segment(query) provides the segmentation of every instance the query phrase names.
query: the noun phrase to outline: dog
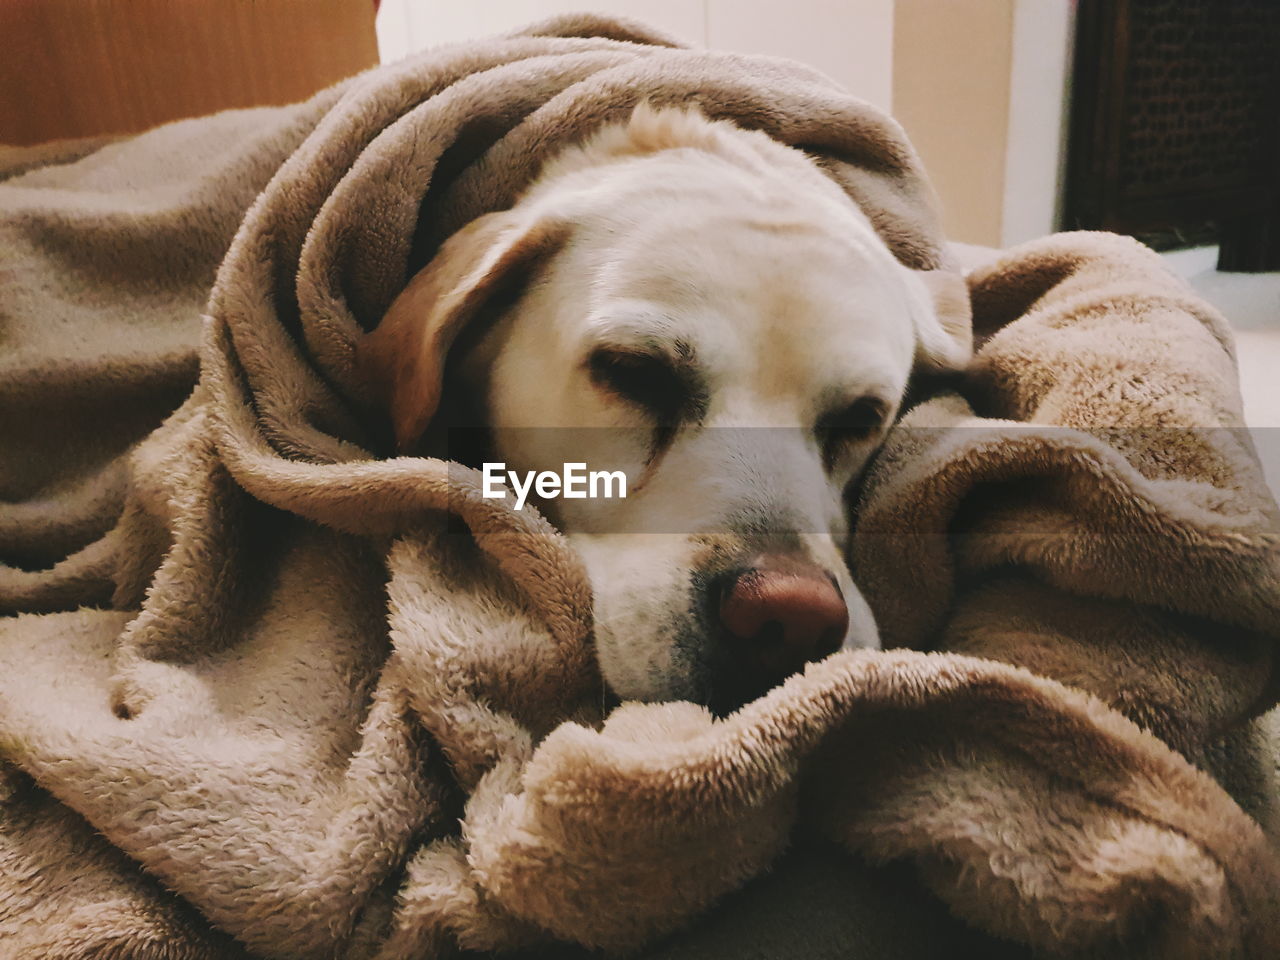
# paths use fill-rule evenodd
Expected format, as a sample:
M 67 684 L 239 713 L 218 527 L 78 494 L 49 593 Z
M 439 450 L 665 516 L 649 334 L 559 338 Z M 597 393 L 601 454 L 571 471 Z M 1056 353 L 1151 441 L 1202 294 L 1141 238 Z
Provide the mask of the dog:
M 552 159 L 511 209 L 482 216 L 452 236 L 359 345 L 359 362 L 386 405 L 400 450 L 413 452 L 441 416 L 441 395 L 469 397 L 488 432 L 491 455 L 520 471 L 547 471 L 575 461 L 621 469 L 629 482 L 626 498 L 544 500 L 539 506 L 581 553 L 593 588 L 598 663 L 609 690 L 620 700 L 693 700 L 725 715 L 842 646 L 878 646 L 875 622 L 842 557 L 848 522 L 846 496 L 898 413 L 913 370 L 958 371 L 970 358 L 968 296 L 958 275 L 909 270 L 894 257 L 860 208 L 800 150 L 694 110 L 645 106 Z

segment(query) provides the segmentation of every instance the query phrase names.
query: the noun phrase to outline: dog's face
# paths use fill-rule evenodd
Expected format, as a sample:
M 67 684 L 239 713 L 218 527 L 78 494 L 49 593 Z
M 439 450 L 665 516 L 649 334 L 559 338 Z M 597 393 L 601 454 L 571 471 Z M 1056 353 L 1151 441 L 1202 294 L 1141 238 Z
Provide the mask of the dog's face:
M 579 155 L 547 176 L 513 211 L 484 218 L 457 235 L 421 278 L 417 306 L 394 308 L 371 339 L 373 366 L 392 381 L 391 398 L 401 443 L 419 434 L 434 411 L 448 342 L 500 285 L 526 274 L 466 355 L 451 360 L 491 432 L 493 456 L 515 471 L 559 471 L 570 461 L 627 475 L 626 498 L 554 499 L 538 505 L 569 536 L 585 560 L 594 590 L 598 657 L 606 683 L 621 699 L 693 699 L 725 712 L 764 692 L 790 673 L 844 645 L 876 645 L 875 625 L 844 564 L 845 491 L 866 463 L 898 409 L 915 362 L 951 366 L 964 360 L 962 323 L 940 324 L 925 281 L 897 263 L 853 204 L 818 172 L 743 155 L 727 159 L 706 147 L 662 150 L 599 164 Z M 458 318 L 440 320 L 438 301 L 451 299 Z

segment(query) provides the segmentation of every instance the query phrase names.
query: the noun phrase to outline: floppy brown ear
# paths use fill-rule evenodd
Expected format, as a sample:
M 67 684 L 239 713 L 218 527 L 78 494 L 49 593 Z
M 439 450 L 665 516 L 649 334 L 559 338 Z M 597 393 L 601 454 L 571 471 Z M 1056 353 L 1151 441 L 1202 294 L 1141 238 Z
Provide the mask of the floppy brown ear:
M 430 263 L 413 278 L 391 304 L 376 329 L 363 337 L 357 345 L 357 364 L 373 394 L 390 412 L 398 449 L 403 453 L 411 449 L 421 437 L 440 404 L 446 356 L 461 330 L 505 283 L 549 249 L 563 234 L 563 225 L 547 217 L 536 217 L 508 211 L 481 216 L 450 237 Z
M 972 329 L 972 307 L 968 288 L 962 276 L 948 270 L 914 271 L 926 293 L 926 309 L 916 317 L 917 342 L 915 359 L 917 364 L 932 372 L 958 371 L 967 366 L 973 354 Z

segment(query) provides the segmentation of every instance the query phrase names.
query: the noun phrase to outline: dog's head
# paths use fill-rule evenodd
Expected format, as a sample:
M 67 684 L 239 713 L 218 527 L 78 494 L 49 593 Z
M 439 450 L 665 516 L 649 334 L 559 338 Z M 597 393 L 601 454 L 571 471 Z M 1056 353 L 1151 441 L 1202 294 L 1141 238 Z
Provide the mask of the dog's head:
M 685 112 L 643 110 L 552 164 L 513 210 L 481 217 L 454 236 L 405 290 L 361 348 L 362 361 L 384 392 L 401 449 L 412 449 L 438 411 L 450 350 L 465 327 L 470 341 L 448 364 L 491 432 L 493 457 L 516 471 L 558 471 L 572 461 L 626 474 L 627 497 L 548 500 L 538 504 L 581 550 L 595 589 L 597 649 L 603 675 L 614 693 L 625 699 L 695 699 L 726 712 L 842 645 L 875 645 L 875 625 L 842 560 L 847 491 L 897 413 L 913 367 L 957 368 L 969 358 L 968 301 L 958 277 L 909 271 L 892 256 L 860 210 L 802 154 L 756 134 Z

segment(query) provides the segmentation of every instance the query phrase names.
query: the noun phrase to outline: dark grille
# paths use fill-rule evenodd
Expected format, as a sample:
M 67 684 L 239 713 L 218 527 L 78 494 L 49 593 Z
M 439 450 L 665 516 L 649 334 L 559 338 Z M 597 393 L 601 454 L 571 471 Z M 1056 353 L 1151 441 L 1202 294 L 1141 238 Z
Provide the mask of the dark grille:
M 1264 116 L 1264 100 L 1259 93 L 1280 83 L 1280 2 L 1272 0 L 1134 0 L 1130 4 L 1130 57 L 1124 74 L 1128 106 L 1125 117 L 1119 182 L 1122 190 L 1167 192 L 1221 186 L 1255 179 L 1266 142 L 1265 130 L 1276 118 Z
M 1222 249 L 1221 265 L 1235 269 L 1276 269 L 1280 264 L 1280 0 L 1079 0 L 1064 227 L 1109 229 L 1148 239 L 1218 239 Z

